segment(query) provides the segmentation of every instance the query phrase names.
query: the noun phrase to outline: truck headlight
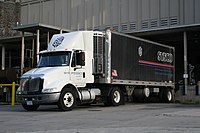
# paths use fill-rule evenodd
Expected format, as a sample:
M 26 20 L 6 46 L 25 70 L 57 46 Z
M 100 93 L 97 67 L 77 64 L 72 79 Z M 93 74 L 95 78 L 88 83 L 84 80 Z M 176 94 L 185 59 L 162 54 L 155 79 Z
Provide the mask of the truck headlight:
M 57 88 L 56 87 L 54 88 L 46 88 L 41 91 L 44 93 L 48 93 L 57 92 Z

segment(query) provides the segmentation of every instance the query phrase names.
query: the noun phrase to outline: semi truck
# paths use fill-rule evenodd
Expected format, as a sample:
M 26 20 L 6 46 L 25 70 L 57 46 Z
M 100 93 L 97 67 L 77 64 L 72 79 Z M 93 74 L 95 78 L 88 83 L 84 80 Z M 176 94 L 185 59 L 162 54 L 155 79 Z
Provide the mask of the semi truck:
M 23 108 L 28 111 L 37 110 L 40 105 L 47 104 L 57 104 L 60 109 L 64 111 L 70 111 L 77 105 L 103 102 L 107 106 L 117 106 L 123 104 L 127 100 L 142 100 L 147 99 L 150 97 L 157 97 L 163 102 L 172 102 L 174 93 L 175 83 L 175 51 L 174 47 L 168 46 L 133 36 L 113 31 L 108 29 L 104 31 L 76 31 L 68 33 L 53 35 L 47 49 L 39 53 L 40 58 L 37 67 L 23 74 L 20 79 L 20 86 L 17 91 L 17 101 L 22 104 Z

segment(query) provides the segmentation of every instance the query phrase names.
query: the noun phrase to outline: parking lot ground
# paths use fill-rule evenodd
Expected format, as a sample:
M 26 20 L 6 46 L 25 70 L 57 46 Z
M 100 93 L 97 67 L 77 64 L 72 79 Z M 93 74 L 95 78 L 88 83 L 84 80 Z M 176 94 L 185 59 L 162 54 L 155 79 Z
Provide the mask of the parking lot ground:
M 86 106 L 82 106 L 76 107 L 73 111 L 65 112 L 59 110 L 57 106 L 51 105 L 45 106 L 41 106 L 38 111 L 28 112 L 23 109 L 19 104 L 13 107 L 10 105 L 0 105 L 0 133 L 117 133 L 115 132 L 122 133 L 200 133 L 200 106 L 198 105 L 167 104 L 159 103 L 127 103 L 126 105 L 122 105 L 117 107 L 106 107 L 101 104 L 97 105 Z

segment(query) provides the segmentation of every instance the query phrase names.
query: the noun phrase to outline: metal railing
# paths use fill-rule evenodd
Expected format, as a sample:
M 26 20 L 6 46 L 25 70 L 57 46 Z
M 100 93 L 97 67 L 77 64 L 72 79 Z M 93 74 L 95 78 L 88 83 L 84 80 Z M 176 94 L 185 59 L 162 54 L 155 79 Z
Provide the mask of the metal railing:
M 16 88 L 15 90 L 16 86 L 19 86 L 19 84 L 17 84 L 14 82 L 11 83 L 13 84 L 0 84 L 1 89 L 3 87 L 12 87 L 12 96 L 10 97 L 12 97 L 11 101 L 11 105 L 14 106 L 15 104 L 15 96 Z

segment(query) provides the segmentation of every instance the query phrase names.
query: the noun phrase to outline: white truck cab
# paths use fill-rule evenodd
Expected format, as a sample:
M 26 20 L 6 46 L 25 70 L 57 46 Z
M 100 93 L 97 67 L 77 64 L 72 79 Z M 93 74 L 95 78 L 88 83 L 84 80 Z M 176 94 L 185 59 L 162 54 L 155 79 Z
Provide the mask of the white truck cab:
M 40 104 L 57 103 L 62 110 L 71 110 L 75 104 L 74 104 L 76 100 L 73 95 L 81 100 L 94 100 L 96 94 L 98 95 L 100 91 L 93 91 L 89 89 L 79 91 L 78 88 L 85 87 L 89 83 L 94 83 L 94 75 L 92 74 L 93 58 L 93 31 L 83 31 L 81 32 L 76 32 L 54 35 L 51 40 L 47 49 L 47 50 L 40 52 L 40 59 L 37 67 L 29 71 L 22 75 L 20 82 L 20 86 L 17 93 L 18 100 L 26 110 L 36 110 Z M 103 36 L 103 33 L 97 32 L 100 34 Z M 65 90 L 64 94 L 61 93 Z

